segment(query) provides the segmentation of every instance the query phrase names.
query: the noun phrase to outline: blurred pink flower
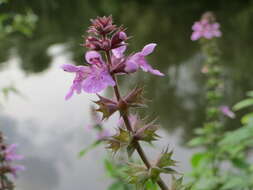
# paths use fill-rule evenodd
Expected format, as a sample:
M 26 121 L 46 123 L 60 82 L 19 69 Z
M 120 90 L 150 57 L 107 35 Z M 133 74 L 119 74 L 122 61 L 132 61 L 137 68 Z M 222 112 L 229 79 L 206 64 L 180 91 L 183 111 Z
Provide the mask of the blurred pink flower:
M 21 171 L 25 171 L 27 169 L 22 165 L 15 165 L 11 166 L 11 173 L 16 179 L 17 177 L 17 173 Z
M 235 113 L 231 111 L 229 107 L 225 105 L 221 106 L 220 107 L 220 111 L 226 116 L 232 119 L 236 118 L 235 117 Z
M 21 160 L 25 157 L 22 155 L 20 155 L 16 153 L 16 148 L 19 146 L 16 144 L 12 144 L 8 146 L 7 146 L 6 150 L 4 152 L 4 158 L 6 161 L 10 161 Z
M 201 38 L 212 39 L 210 38 L 217 37 L 221 37 L 222 34 L 220 30 L 219 31 L 220 26 L 218 22 L 210 23 L 207 19 L 203 19 L 199 21 L 194 23 L 194 25 L 192 27 L 193 32 L 191 36 L 191 40 L 195 41 Z

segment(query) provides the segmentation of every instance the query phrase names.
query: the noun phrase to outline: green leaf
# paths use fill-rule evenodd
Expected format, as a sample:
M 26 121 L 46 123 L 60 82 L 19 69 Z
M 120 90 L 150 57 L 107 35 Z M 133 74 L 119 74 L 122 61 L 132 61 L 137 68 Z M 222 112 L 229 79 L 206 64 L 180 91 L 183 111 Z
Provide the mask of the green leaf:
M 119 127 L 117 133 L 113 136 L 110 137 L 106 139 L 105 140 L 108 145 L 107 148 L 112 150 L 113 153 L 116 153 L 119 149 L 124 147 L 125 148 L 129 146 L 132 142 L 132 137 L 130 133 L 128 131 L 121 127 Z
M 101 141 L 95 141 L 94 143 L 90 144 L 90 145 L 79 152 L 79 157 L 81 157 L 85 156 L 87 152 L 88 152 L 96 147 L 101 144 Z
M 236 158 L 232 159 L 232 161 L 233 165 L 240 169 L 247 170 L 250 168 L 250 164 L 245 161 L 247 160 Z
M 146 190 L 159 190 L 159 188 L 157 184 L 152 182 L 153 181 L 149 180 L 146 182 Z
M 205 144 L 206 140 L 206 138 L 202 137 L 195 137 L 195 138 L 188 142 L 188 145 L 193 147 L 196 146 L 202 145 Z
M 247 99 L 241 101 L 235 105 L 234 105 L 233 109 L 236 111 L 242 109 L 253 105 L 253 99 L 251 98 Z
M 245 115 L 244 115 L 241 120 L 242 124 L 244 124 L 245 125 L 250 123 L 253 124 L 253 113 L 249 113 Z
M 168 152 L 168 149 L 167 149 L 163 152 L 162 152 L 156 163 L 156 166 L 160 168 L 172 166 L 175 166 L 176 165 L 176 161 L 172 159 L 173 151 Z
M 193 155 L 191 160 L 191 164 L 193 168 L 197 168 L 204 159 L 207 158 L 207 154 L 205 153 L 197 153 Z
M 181 190 L 185 189 L 183 183 L 182 185 L 183 181 L 183 177 L 178 178 L 178 180 L 173 174 L 172 176 L 172 181 L 171 190 Z
M 253 99 L 253 91 L 249 91 L 248 93 L 247 91 L 247 96 L 252 97 Z

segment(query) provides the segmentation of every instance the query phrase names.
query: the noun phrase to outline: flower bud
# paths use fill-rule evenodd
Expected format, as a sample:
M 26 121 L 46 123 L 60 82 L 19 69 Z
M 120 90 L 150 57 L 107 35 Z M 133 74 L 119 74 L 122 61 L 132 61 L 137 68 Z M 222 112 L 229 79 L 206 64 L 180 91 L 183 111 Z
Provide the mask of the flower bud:
M 106 17 L 106 16 L 102 17 L 98 17 L 95 19 L 91 19 L 91 25 L 88 30 L 87 32 L 95 35 L 103 35 L 103 36 L 112 32 L 115 31 L 116 27 L 117 26 L 113 25 L 113 21 L 111 16 Z
M 90 36 L 86 39 L 84 46 L 92 50 L 101 50 L 101 47 L 102 45 L 100 40 L 94 37 Z
M 125 32 L 121 31 L 120 31 L 116 33 L 112 36 L 111 41 L 111 47 L 112 49 L 117 48 L 121 46 L 123 41 L 127 40 L 127 36 Z

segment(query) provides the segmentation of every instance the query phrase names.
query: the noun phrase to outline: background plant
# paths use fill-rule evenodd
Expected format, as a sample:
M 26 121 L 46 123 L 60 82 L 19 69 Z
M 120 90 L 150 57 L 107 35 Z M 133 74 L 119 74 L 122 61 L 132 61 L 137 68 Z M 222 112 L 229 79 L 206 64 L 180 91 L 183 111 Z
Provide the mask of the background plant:
M 207 104 L 206 109 L 206 119 L 203 127 L 199 128 L 195 131 L 197 136 L 189 142 L 189 145 L 196 147 L 201 147 L 201 151 L 193 155 L 191 161 L 193 169 L 191 173 L 192 181 L 192 189 L 197 190 L 238 189 L 245 190 L 252 189 L 252 184 L 248 181 L 252 181 L 252 177 L 250 165 L 247 161 L 248 149 L 251 146 L 250 137 L 252 137 L 249 132 L 250 127 L 242 127 L 237 130 L 227 132 L 226 127 L 225 116 L 232 119 L 235 118 L 235 114 L 223 103 L 227 101 L 224 95 L 224 73 L 220 63 L 220 53 L 217 42 L 217 37 L 221 37 L 221 33 L 219 29 L 219 23 L 216 22 L 213 13 L 207 12 L 202 16 L 201 20 L 193 25 L 193 33 L 191 37 L 192 40 L 199 40 L 205 57 L 205 62 L 202 69 L 202 73 L 206 76 L 206 81 L 205 85 L 206 91 L 206 100 Z M 234 107 L 237 109 L 245 105 L 245 100 Z M 249 123 L 243 123 L 248 126 Z M 251 113 L 245 117 L 249 117 Z

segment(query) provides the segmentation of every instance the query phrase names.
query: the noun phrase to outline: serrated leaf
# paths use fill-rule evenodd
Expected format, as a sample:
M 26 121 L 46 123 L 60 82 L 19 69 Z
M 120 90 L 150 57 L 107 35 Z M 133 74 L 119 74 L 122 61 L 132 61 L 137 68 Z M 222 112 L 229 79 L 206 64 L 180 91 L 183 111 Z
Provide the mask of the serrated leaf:
M 132 137 L 130 133 L 126 130 L 120 127 L 119 126 L 117 133 L 114 135 L 110 137 L 105 139 L 105 140 L 107 143 L 108 144 L 107 148 L 110 149 L 115 153 L 121 148 L 126 147 L 128 147 L 131 143 L 133 138 Z
M 162 152 L 156 163 L 156 166 L 160 168 L 168 167 L 171 166 L 175 166 L 177 162 L 176 161 L 172 159 L 173 151 L 168 152 L 168 149 L 167 149 L 163 152 Z
M 172 176 L 172 181 L 171 190 L 183 190 L 184 188 L 183 183 L 182 185 L 183 181 L 183 177 L 178 178 L 178 180 L 173 174 Z

